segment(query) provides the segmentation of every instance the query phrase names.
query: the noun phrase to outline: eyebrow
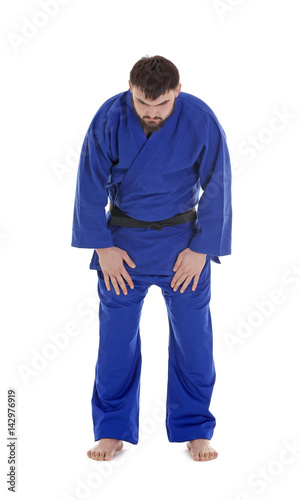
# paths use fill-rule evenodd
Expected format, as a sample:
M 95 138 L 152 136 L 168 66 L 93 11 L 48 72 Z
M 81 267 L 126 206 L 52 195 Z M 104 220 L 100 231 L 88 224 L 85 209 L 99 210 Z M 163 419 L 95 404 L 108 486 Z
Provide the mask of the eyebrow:
M 145 103 L 142 99 L 135 97 L 135 99 L 139 101 L 141 103 L 149 106 L 149 104 Z M 170 101 L 170 99 L 169 99 L 167 100 L 166 100 L 159 104 L 155 105 L 155 106 L 159 106 L 166 103 Z

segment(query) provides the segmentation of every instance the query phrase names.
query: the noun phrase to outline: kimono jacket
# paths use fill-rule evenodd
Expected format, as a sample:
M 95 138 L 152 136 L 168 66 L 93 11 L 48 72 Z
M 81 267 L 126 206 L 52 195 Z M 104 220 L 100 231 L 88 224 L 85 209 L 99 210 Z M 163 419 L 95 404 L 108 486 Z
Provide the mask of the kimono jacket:
M 188 93 L 180 92 L 175 101 L 175 108 L 161 129 L 152 133 L 148 139 L 140 123 L 133 106 L 130 89 L 106 100 L 93 117 L 84 139 L 79 162 L 75 197 L 71 246 L 94 249 L 90 263 L 90 269 L 101 270 L 96 249 L 115 246 L 125 250 L 137 266 L 133 269 L 123 260 L 124 266 L 130 274 L 151 274 L 174 275 L 173 268 L 179 253 L 187 247 L 196 252 L 207 254 L 208 258 L 217 263 L 222 263 L 218 257 L 231 254 L 232 207 L 231 202 L 231 167 L 225 132 L 211 108 L 200 99 Z M 145 221 L 159 221 L 196 207 L 197 219 L 186 223 L 165 227 L 161 230 L 110 225 L 111 214 L 107 208 L 108 199 L 130 217 Z

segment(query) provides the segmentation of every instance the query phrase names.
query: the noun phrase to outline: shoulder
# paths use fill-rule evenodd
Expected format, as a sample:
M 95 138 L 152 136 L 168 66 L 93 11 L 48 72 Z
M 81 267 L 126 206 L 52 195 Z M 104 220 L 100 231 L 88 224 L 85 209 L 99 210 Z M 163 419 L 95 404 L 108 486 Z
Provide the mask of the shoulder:
M 202 100 L 196 96 L 189 93 L 184 92 L 180 92 L 179 96 L 181 96 L 183 113 L 197 124 L 200 121 L 204 121 L 205 125 L 212 128 L 217 129 L 225 133 L 215 113 L 209 105 Z
M 195 117 L 203 116 L 205 117 L 210 116 L 216 120 L 217 120 L 217 116 L 209 105 L 202 100 L 196 96 L 185 92 L 180 92 L 179 97 L 180 95 L 183 105 L 183 110 Z
M 124 108 L 125 99 L 126 95 L 126 91 L 117 94 L 107 99 L 103 103 L 96 112 L 91 122 L 90 127 L 99 129 L 103 126 L 107 125 L 109 121 L 113 122 L 119 119 L 120 114 Z

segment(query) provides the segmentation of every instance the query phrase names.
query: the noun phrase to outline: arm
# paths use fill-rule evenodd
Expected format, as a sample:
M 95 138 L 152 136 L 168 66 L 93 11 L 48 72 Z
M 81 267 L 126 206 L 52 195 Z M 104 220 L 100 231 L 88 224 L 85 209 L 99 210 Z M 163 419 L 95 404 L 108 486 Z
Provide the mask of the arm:
M 91 248 L 95 249 L 111 247 L 114 245 L 111 233 L 107 226 L 105 208 L 107 204 L 108 198 L 106 191 L 106 186 L 110 173 L 112 163 L 109 157 L 109 132 L 106 126 L 106 118 L 103 116 L 93 120 L 84 139 L 78 169 L 73 218 L 72 239 L 71 246 L 83 248 Z
M 124 259 L 130 267 L 136 266 L 125 250 L 115 247 L 111 232 L 107 225 L 105 209 L 108 199 L 106 188 L 107 182 L 111 172 L 112 162 L 109 155 L 109 130 L 106 126 L 106 118 L 98 118 L 93 120 L 84 139 L 78 169 L 76 190 L 73 219 L 72 239 L 71 246 L 83 248 L 91 248 L 96 249 L 104 276 L 106 288 L 110 290 L 110 279 L 117 294 L 119 295 L 119 285 L 126 296 L 127 290 L 124 280 L 125 279 L 132 289 L 134 286 L 131 278 L 123 263 Z
M 196 252 L 218 256 L 227 255 L 231 254 L 232 209 L 231 198 L 231 184 L 232 178 L 230 161 L 225 132 L 217 120 L 210 115 L 207 115 L 207 130 L 206 143 L 199 157 L 199 176 L 200 182 L 203 192 L 200 198 L 197 211 L 198 219 L 197 224 L 198 228 L 190 243 L 189 248 Z

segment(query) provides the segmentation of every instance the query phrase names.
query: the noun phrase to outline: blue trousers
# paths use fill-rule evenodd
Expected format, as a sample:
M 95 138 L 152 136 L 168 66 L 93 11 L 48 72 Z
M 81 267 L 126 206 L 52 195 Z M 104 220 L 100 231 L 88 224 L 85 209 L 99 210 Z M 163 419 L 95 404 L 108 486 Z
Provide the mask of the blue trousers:
M 139 407 L 141 360 L 140 318 L 144 299 L 150 286 L 154 284 L 160 287 L 167 308 L 169 327 L 168 374 L 166 409 L 166 429 L 169 442 L 181 442 L 196 439 L 211 439 L 216 423 L 215 418 L 209 410 L 210 403 L 216 375 L 213 354 L 212 324 L 209 304 L 211 292 L 211 264 L 208 256 L 201 273 L 196 290 L 192 291 L 193 278 L 184 292 L 180 293 L 181 284 L 175 292 L 170 285 L 173 275 L 141 275 L 130 273 L 134 284 L 133 290 L 125 281 L 128 292 L 125 296 L 119 287 L 120 295 L 117 295 L 112 285 L 110 292 L 106 288 L 102 271 L 98 271 L 99 316 L 100 336 L 92 398 L 92 415 L 95 441 L 104 438 L 114 438 L 137 444 L 139 437 Z

